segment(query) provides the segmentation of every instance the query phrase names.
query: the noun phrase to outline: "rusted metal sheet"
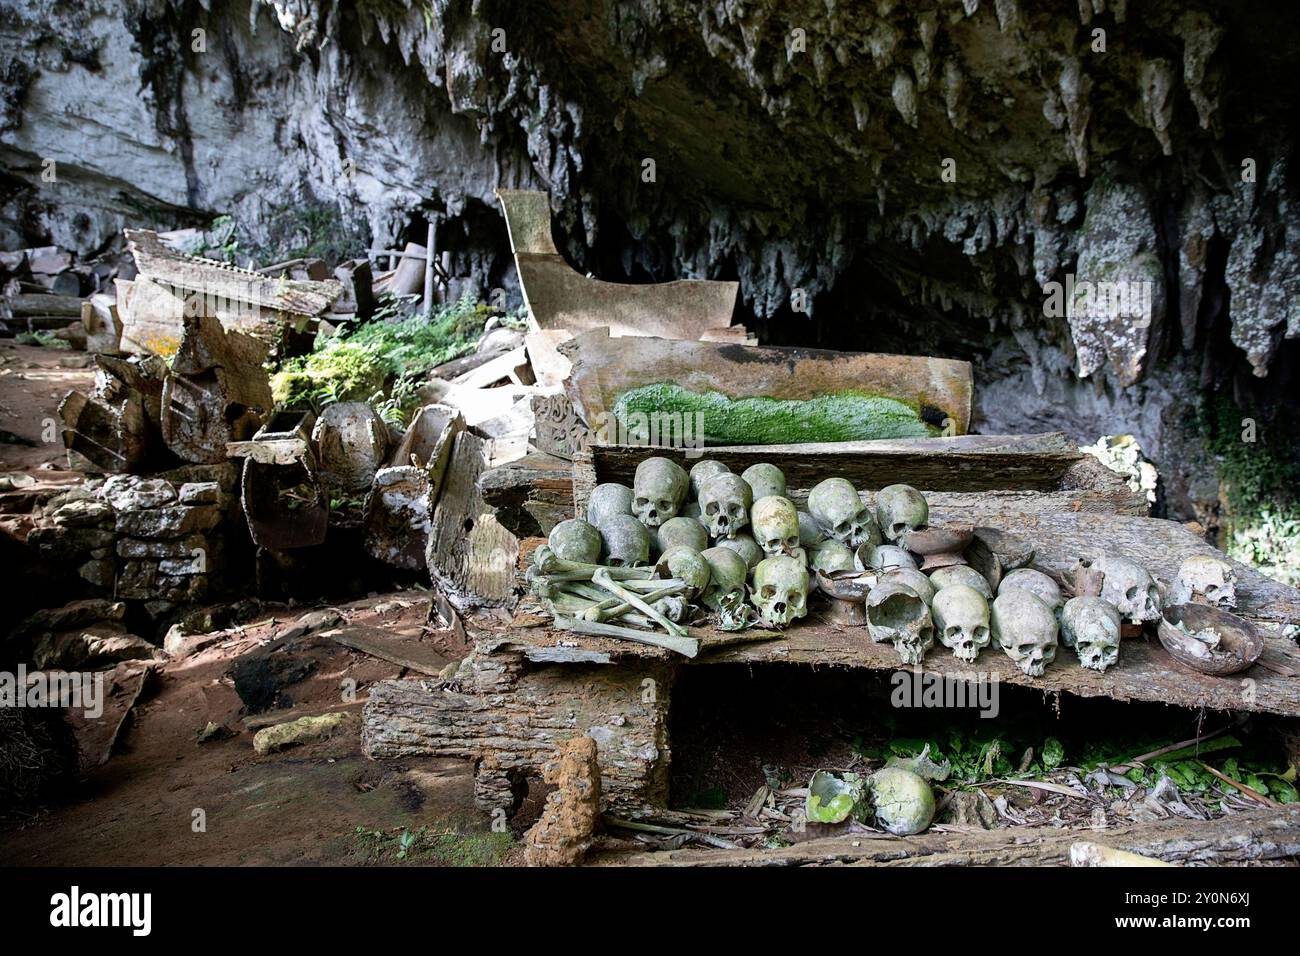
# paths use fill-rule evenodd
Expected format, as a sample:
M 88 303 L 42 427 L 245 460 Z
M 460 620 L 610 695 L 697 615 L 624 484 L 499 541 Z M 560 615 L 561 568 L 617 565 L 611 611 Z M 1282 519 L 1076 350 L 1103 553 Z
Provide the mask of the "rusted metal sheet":
M 655 336 L 690 339 L 711 338 L 742 342 L 747 339 L 744 327 L 730 325 L 739 286 L 738 282 L 707 280 L 679 280 L 665 283 L 636 285 L 607 282 L 578 274 L 562 257 L 551 239 L 549 198 L 540 191 L 497 190 L 507 223 L 525 302 L 539 329 L 566 329 L 576 332 L 606 326 L 617 336 Z

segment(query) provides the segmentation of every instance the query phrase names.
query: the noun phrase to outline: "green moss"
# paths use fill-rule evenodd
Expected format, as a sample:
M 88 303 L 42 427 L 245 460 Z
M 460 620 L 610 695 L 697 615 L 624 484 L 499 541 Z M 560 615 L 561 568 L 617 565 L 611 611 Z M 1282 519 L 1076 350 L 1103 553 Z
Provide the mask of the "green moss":
M 370 861 L 385 864 L 411 862 L 454 867 L 477 867 L 498 866 L 517 844 L 511 832 L 484 832 L 459 823 L 438 829 L 422 826 L 415 829 L 401 828 L 387 831 L 359 826 L 353 832 L 353 841 Z
M 637 434 L 641 426 L 633 416 L 668 416 L 700 414 L 704 434 L 695 436 L 710 445 L 773 444 L 846 441 L 931 436 L 940 430 L 923 422 L 917 408 L 899 400 L 862 391 L 848 390 L 807 400 L 789 400 L 760 397 L 734 399 L 715 391 L 700 394 L 666 382 L 632 389 L 619 395 L 613 407 L 614 416 L 633 442 L 649 437 Z
M 1266 422 L 1256 410 L 1239 408 L 1225 392 L 1206 396 L 1198 411 L 1198 426 L 1206 446 L 1217 461 L 1226 513 L 1221 516 L 1221 544 L 1231 556 L 1284 583 L 1300 587 L 1300 501 L 1296 500 L 1300 483 L 1300 471 L 1293 446 L 1287 436 L 1293 432 L 1285 421 Z M 1254 442 L 1244 440 L 1247 418 L 1255 423 Z

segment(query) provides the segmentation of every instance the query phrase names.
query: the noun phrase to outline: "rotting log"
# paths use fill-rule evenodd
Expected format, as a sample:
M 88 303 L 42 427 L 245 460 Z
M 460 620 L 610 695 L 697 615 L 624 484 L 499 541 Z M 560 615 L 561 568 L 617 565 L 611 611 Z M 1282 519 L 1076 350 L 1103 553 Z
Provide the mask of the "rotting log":
M 856 834 L 815 839 L 785 847 L 721 850 L 688 848 L 664 851 L 596 851 L 588 856 L 588 865 L 641 866 L 803 866 L 834 865 L 899 866 L 1070 866 L 1070 846 L 1082 841 L 1136 853 L 1156 860 L 1183 865 L 1232 865 L 1292 860 L 1300 856 L 1300 806 L 1277 810 L 1246 811 L 1208 821 L 1172 819 L 1107 829 L 1037 827 L 961 832 L 930 832 L 906 838 L 883 834 Z
M 251 335 L 224 328 L 218 319 L 208 316 L 187 316 L 184 321 L 181 342 L 163 386 L 162 403 L 162 431 L 165 442 L 180 458 L 197 463 L 218 463 L 227 457 L 227 444 L 251 437 L 271 411 L 273 400 L 268 376 L 263 366 L 268 351 L 264 343 Z
M 543 191 L 497 190 L 506 222 L 525 304 L 540 329 L 565 329 L 577 332 L 604 326 L 623 336 L 659 336 L 695 339 L 706 333 L 729 328 L 740 283 L 732 281 L 684 280 L 644 285 L 614 283 L 587 277 L 573 269 L 557 251 L 551 236 L 549 199 Z
M 973 388 L 972 368 L 969 362 L 938 358 L 779 347 L 763 347 L 655 338 L 615 339 L 604 329 L 594 329 L 562 345 L 560 350 L 574 361 L 568 389 L 583 420 L 592 430 L 615 428 L 614 408 L 620 396 L 635 388 L 670 383 L 696 395 L 718 393 L 732 400 L 752 398 L 797 401 L 808 401 L 849 392 L 888 398 L 913 408 L 919 422 L 950 435 L 964 435 L 969 426 Z
M 666 805 L 668 794 L 668 711 L 672 669 L 659 665 L 622 669 L 585 664 L 561 666 L 534 665 L 521 655 L 503 654 L 467 657 L 453 681 L 391 680 L 374 684 L 363 712 L 362 750 L 373 759 L 423 754 L 473 759 L 476 765 L 476 804 L 486 812 L 501 808 L 512 814 L 526 776 L 536 776 L 561 742 L 582 734 L 596 739 L 602 776 L 602 808 L 627 815 L 640 815 Z

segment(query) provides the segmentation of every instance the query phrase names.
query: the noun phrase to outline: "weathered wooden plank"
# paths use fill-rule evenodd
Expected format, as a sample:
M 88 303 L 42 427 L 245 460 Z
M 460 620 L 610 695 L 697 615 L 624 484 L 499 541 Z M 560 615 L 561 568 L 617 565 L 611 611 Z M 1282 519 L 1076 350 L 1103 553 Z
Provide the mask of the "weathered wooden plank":
M 697 395 L 715 391 L 732 399 L 767 398 L 782 400 L 810 400 L 852 391 L 891 398 L 914 407 L 921 421 L 950 435 L 963 435 L 969 427 L 973 386 L 972 368 L 969 362 L 936 358 L 777 347 L 761 347 L 655 338 L 615 339 L 603 328 L 584 333 L 560 348 L 574 360 L 569 389 L 584 421 L 595 432 L 614 429 L 613 408 L 618 397 L 630 389 L 669 382 Z M 614 438 L 599 439 L 610 444 Z
M 375 627 L 359 625 L 350 625 L 321 632 L 320 636 L 355 650 L 417 672 L 436 677 L 445 666 L 445 657 L 429 646 L 419 643 L 415 636 Z
M 1300 807 L 1291 809 L 1246 811 L 1208 821 L 1175 819 L 1098 830 L 1093 828 L 1015 827 L 975 832 L 933 832 L 898 838 L 887 834 L 858 834 L 815 839 L 785 847 L 720 850 L 689 848 L 667 851 L 610 851 L 588 854 L 587 865 L 640 866 L 799 866 L 822 865 L 945 866 L 1070 866 L 1070 847 L 1079 840 L 1125 850 L 1170 863 L 1200 865 L 1243 864 L 1292 859 L 1300 853 Z
M 440 588 L 456 609 L 462 612 L 478 607 L 506 605 L 513 602 L 518 540 L 500 524 L 492 510 L 484 501 L 478 486 L 479 477 L 487 467 L 488 442 L 467 431 L 457 434 L 433 518 L 426 551 L 426 562 L 434 585 Z
M 558 521 L 574 516 L 572 490 L 572 463 L 542 452 L 533 452 L 520 459 L 484 472 L 478 483 L 485 502 L 496 509 L 498 521 L 518 537 L 546 536 Z

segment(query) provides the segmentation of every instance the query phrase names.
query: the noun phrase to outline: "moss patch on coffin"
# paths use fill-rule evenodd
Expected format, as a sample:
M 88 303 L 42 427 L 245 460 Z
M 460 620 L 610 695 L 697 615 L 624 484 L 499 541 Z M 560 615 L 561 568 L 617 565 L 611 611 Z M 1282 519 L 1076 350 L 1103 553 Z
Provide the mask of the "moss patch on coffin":
M 621 430 L 620 443 L 648 442 L 652 431 L 663 445 L 684 426 L 686 435 L 711 445 L 774 444 L 851 441 L 933 436 L 941 430 L 923 421 L 917 408 L 897 399 L 861 391 L 847 390 L 807 400 L 790 400 L 761 397 L 734 399 L 715 391 L 697 393 L 673 384 L 662 383 L 638 387 L 618 395 L 612 410 Z

